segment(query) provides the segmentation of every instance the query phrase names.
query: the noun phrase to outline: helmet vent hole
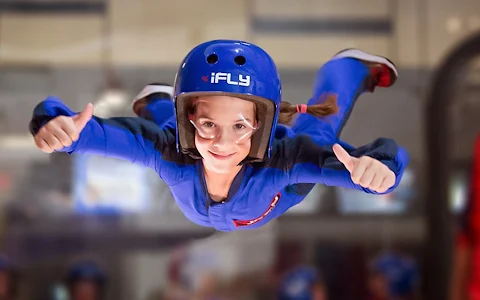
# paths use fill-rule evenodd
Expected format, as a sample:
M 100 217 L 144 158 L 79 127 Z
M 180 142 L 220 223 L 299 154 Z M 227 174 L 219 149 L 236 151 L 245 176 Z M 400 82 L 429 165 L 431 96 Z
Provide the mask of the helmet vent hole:
M 234 60 L 235 63 L 240 66 L 244 65 L 246 62 L 246 58 L 243 56 L 236 56 Z
M 207 62 L 210 64 L 215 64 L 218 60 L 218 56 L 215 54 L 210 54 L 207 58 Z

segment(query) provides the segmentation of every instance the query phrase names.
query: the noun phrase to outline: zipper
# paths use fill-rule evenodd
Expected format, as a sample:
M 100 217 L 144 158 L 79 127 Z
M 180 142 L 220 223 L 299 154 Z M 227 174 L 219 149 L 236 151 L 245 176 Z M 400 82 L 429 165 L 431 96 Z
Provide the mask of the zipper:
M 260 216 L 254 219 L 250 220 L 233 220 L 234 225 L 238 228 L 239 227 L 249 226 L 257 223 L 263 219 L 269 214 L 270 214 L 277 205 L 281 197 L 281 193 L 278 193 L 272 200 L 267 210 Z

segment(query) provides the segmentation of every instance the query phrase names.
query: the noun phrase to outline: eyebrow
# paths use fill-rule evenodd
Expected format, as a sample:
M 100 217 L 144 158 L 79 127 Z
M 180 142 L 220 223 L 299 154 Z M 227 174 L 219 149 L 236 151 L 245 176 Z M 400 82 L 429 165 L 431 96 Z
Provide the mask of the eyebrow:
M 246 119 L 239 119 L 233 122 L 241 122 L 245 121 L 251 123 L 253 122 L 248 118 L 244 118 Z M 205 115 L 201 115 L 197 117 L 200 119 L 201 118 L 212 120 L 213 120 L 213 119 Z

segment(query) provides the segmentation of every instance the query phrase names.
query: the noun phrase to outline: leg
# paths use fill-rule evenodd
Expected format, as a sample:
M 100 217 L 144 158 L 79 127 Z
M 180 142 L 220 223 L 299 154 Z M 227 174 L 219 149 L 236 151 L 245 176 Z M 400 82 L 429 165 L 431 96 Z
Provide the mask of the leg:
M 137 116 L 153 121 L 160 127 L 170 126 L 171 125 L 175 126 L 175 121 L 174 104 L 172 100 L 173 93 L 173 89 L 170 85 L 155 83 L 146 86 L 135 98 L 133 102 L 133 109 Z
M 339 112 L 335 115 L 324 118 L 319 118 L 306 114 L 299 115 L 292 127 L 293 134 L 308 134 L 318 145 L 331 145 L 337 142 L 346 149 L 352 149 L 355 148 L 339 140 L 339 136 L 353 109 L 355 102 L 362 93 L 367 92 L 373 92 L 376 87 L 388 87 L 394 84 L 397 77 L 397 71 L 394 65 L 388 60 L 382 57 L 371 55 L 356 49 L 348 49 L 338 53 L 318 71 L 315 78 L 312 98 L 308 101 L 308 105 L 312 105 L 318 103 L 323 100 L 322 95 L 333 94 L 337 95 L 337 103 L 339 107 Z M 314 188 L 315 184 L 298 184 L 290 186 L 290 192 L 299 195 L 298 202 L 302 201 L 310 191 Z M 288 133 L 288 128 L 283 130 Z M 278 132 L 281 127 L 277 127 Z
M 313 137 L 317 143 L 324 145 L 332 144 L 338 142 L 338 138 L 352 111 L 355 103 L 359 96 L 365 92 L 373 92 L 376 87 L 389 87 L 395 82 L 397 75 L 397 71 L 394 65 L 388 59 L 378 56 L 371 55 L 356 49 L 349 49 L 338 53 L 318 71 L 315 80 L 312 98 L 308 102 L 309 106 L 315 104 L 323 100 L 322 95 L 333 94 L 337 95 L 337 101 L 339 108 L 339 112 L 335 115 L 320 119 L 306 114 L 299 115 L 291 129 L 297 134 L 307 134 Z

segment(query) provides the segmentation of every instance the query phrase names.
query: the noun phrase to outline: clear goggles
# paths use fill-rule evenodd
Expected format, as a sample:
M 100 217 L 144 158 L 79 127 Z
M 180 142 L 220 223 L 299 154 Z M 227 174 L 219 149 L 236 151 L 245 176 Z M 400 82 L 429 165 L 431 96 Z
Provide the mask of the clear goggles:
M 201 118 L 195 119 L 193 115 L 189 116 L 190 123 L 194 126 L 199 136 L 204 139 L 211 140 L 219 140 L 219 139 L 231 141 L 237 144 L 240 144 L 250 139 L 255 132 L 261 127 L 259 123 L 255 125 L 252 121 L 248 120 L 243 116 L 240 113 L 237 121 L 227 125 L 222 125 L 210 120 L 206 118 Z

